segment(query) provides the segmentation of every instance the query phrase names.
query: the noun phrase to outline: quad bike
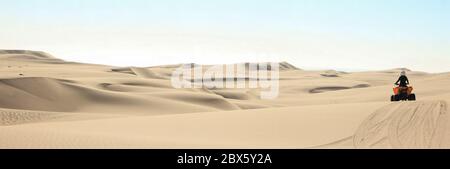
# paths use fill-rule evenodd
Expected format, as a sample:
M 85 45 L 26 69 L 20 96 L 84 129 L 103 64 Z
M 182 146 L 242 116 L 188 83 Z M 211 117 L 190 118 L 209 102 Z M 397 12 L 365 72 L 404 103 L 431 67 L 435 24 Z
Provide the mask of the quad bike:
M 395 94 L 391 96 L 391 102 L 400 101 L 414 101 L 416 100 L 416 96 L 413 92 L 412 94 L 413 87 L 411 86 L 407 86 L 409 87 L 397 87 L 393 88 L 394 93 Z

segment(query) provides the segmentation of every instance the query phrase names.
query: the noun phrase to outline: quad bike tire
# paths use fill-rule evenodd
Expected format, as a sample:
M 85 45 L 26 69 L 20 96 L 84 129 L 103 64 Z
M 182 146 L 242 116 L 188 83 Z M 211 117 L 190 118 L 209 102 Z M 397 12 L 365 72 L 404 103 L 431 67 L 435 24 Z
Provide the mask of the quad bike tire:
M 406 101 L 416 101 L 416 95 L 414 94 L 412 94 L 408 96 L 402 95 L 392 95 L 390 100 L 392 101 L 390 102 Z
M 402 93 L 397 96 L 399 96 L 399 100 L 406 101 L 408 100 L 408 95 L 406 93 Z
M 401 99 L 400 95 L 392 95 L 391 98 L 392 103 L 393 102 L 397 102 L 401 100 Z
M 395 94 L 394 96 L 393 94 L 391 97 L 391 102 L 393 102 L 397 101 L 396 98 Z
M 411 94 L 408 96 L 408 100 L 412 101 L 416 101 L 416 95 L 415 94 Z

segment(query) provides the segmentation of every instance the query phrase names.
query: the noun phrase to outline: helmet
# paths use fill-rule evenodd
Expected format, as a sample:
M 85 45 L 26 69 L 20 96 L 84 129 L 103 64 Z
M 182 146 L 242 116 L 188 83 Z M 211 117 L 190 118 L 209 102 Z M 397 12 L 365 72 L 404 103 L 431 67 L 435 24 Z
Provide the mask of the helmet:
M 406 74 L 406 71 L 401 71 L 400 75 L 403 76 L 407 75 Z

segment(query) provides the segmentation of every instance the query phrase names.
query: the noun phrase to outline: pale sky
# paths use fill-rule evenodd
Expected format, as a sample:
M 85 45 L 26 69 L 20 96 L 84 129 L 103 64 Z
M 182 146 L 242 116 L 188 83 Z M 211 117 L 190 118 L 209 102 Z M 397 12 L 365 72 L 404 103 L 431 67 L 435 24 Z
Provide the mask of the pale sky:
M 287 61 L 301 68 L 316 68 L 348 70 L 376 70 L 405 67 L 417 70 L 433 72 L 450 72 L 450 0 L 163 0 L 0 0 L 1 11 L 0 20 L 0 49 L 25 49 L 45 51 L 65 60 L 123 66 L 149 66 L 165 64 L 188 63 L 208 64 L 265 61 Z

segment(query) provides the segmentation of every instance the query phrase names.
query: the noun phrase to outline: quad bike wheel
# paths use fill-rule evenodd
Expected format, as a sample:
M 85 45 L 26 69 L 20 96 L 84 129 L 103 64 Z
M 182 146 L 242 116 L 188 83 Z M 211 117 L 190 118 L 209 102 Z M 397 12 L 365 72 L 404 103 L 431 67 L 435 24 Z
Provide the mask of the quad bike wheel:
M 391 102 L 393 102 L 398 101 L 396 95 L 392 95 L 391 98 Z
M 398 99 L 404 101 L 408 100 L 408 95 L 406 93 L 402 93 L 399 95 L 400 99 Z
M 413 101 L 417 100 L 416 99 L 416 95 L 415 94 L 411 94 L 408 96 L 408 100 Z
M 392 95 L 390 99 L 392 101 L 390 102 L 406 101 L 416 101 L 416 95 L 414 94 L 410 94 L 409 96 L 405 95 Z

